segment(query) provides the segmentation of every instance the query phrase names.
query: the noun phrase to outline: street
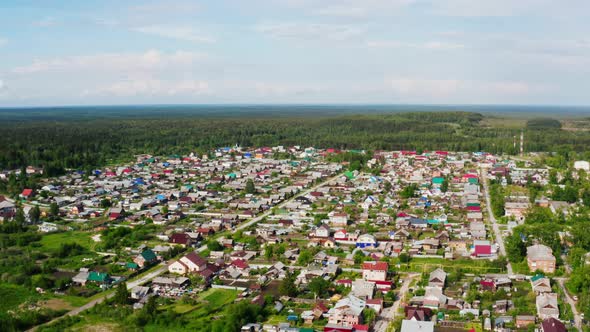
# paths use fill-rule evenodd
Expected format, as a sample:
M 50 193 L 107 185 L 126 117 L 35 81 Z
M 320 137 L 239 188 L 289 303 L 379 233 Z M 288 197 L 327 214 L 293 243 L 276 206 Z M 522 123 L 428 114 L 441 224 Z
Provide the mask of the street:
M 480 176 L 483 183 L 483 194 L 485 195 L 487 212 L 492 225 L 492 226 L 497 244 L 498 242 L 500 254 L 506 258 L 507 262 L 507 267 L 506 265 L 508 276 L 513 275 L 513 270 L 511 264 L 508 259 L 505 248 L 504 244 L 503 237 L 500 230 L 491 208 L 491 199 L 489 194 L 487 176 L 486 177 L 487 172 L 484 168 L 480 168 Z
M 377 318 L 375 324 L 374 331 L 379 332 L 386 332 L 389 325 L 395 318 L 395 316 L 400 307 L 402 300 L 407 292 L 412 281 L 421 274 L 415 273 L 408 273 L 402 285 L 399 290 L 397 299 L 391 307 L 385 308 Z

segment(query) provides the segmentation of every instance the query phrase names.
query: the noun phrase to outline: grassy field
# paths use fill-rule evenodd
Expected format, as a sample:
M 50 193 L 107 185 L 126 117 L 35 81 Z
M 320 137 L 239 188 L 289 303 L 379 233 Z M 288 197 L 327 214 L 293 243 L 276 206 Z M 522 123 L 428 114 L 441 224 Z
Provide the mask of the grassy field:
M 92 234 L 84 232 L 73 232 L 69 232 L 57 233 L 45 235 L 42 238 L 40 242 L 44 250 L 52 252 L 58 250 L 60 246 L 64 243 L 76 243 L 89 250 L 93 250 L 95 242 L 91 238 Z
M 2 299 L 0 302 L 0 312 L 4 312 L 17 309 L 21 304 L 26 302 L 35 300 L 38 298 L 38 294 L 22 286 L 11 284 L 0 283 L 0 299 Z

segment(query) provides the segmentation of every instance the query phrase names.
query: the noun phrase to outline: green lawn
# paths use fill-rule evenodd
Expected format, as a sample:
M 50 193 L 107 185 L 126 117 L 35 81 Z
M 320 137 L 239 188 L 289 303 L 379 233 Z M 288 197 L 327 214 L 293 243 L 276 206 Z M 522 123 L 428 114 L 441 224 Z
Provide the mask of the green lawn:
M 45 235 L 42 238 L 40 242 L 44 250 L 53 252 L 57 250 L 64 243 L 76 243 L 89 250 L 93 250 L 95 243 L 91 238 L 92 233 L 71 231 L 69 232 L 57 233 Z
M 38 298 L 38 294 L 30 290 L 23 286 L 17 285 L 12 284 L 0 283 L 0 299 L 2 299 L 0 302 L 0 312 L 5 312 L 9 310 L 14 310 L 18 308 L 21 304 L 30 300 L 35 300 Z
M 214 289 L 212 288 L 200 294 L 199 295 L 199 299 L 207 301 L 210 308 L 219 308 L 225 305 L 233 302 L 236 298 L 238 294 L 238 291 L 222 289 Z

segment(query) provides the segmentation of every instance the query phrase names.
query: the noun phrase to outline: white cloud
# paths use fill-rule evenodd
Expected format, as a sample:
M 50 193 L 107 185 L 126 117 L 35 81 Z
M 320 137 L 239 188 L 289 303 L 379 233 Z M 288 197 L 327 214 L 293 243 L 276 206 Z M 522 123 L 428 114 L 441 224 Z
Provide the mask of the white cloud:
M 45 17 L 37 21 L 33 22 L 33 25 L 37 27 L 49 27 L 54 26 L 57 24 L 57 20 L 53 17 L 48 17 Z
M 185 41 L 203 43 L 209 43 L 216 42 L 214 38 L 205 34 L 204 34 L 197 29 L 192 27 L 186 26 L 155 25 L 151 26 L 147 26 L 137 27 L 130 29 L 133 31 L 161 37 Z
M 399 14 L 401 10 L 417 2 L 417 0 L 365 0 L 361 1 L 355 0 L 319 1 L 295 0 L 282 0 L 281 3 L 288 6 L 293 9 L 297 9 L 319 16 L 349 18 L 368 18 L 374 16 L 391 15 Z
M 366 31 L 365 27 L 353 25 L 318 23 L 294 22 L 285 22 L 283 23 L 264 23 L 258 24 L 255 28 L 256 31 L 278 39 L 322 40 L 326 40 L 341 41 L 362 36 Z
M 85 97 L 92 96 L 111 96 L 120 97 L 143 96 L 197 96 L 208 95 L 212 93 L 208 82 L 204 81 L 188 80 L 182 80 L 178 81 L 172 80 L 146 79 L 131 79 L 117 82 L 93 89 L 87 89 L 81 95 Z
M 82 70 L 111 71 L 119 71 L 123 72 L 152 70 L 155 69 L 164 69 L 174 66 L 184 66 L 192 64 L 199 60 L 203 59 L 205 55 L 201 53 L 179 51 L 172 53 L 164 53 L 157 50 L 150 50 L 143 53 L 112 53 L 92 55 L 73 56 L 46 60 L 36 60 L 32 63 L 28 65 L 15 68 L 11 71 L 16 74 L 31 74 L 52 71 L 73 71 L 77 72 Z
M 1 92 L 4 88 L 4 84 L 3 80 L 0 79 L 0 90 Z
M 365 44 L 370 48 L 411 48 L 433 50 L 447 50 L 460 49 L 465 48 L 465 45 L 459 43 L 455 43 L 442 41 L 431 41 L 420 43 L 413 43 L 401 42 L 389 40 L 376 40 L 372 41 L 369 41 Z
M 452 79 L 405 78 L 394 78 L 386 81 L 386 86 L 393 92 L 399 96 L 408 97 L 422 97 L 426 96 L 440 102 L 455 100 L 468 100 L 473 97 L 475 102 L 483 102 L 491 97 L 494 100 L 505 98 L 525 97 L 550 91 L 552 87 L 540 84 L 536 84 L 519 81 L 483 81 Z

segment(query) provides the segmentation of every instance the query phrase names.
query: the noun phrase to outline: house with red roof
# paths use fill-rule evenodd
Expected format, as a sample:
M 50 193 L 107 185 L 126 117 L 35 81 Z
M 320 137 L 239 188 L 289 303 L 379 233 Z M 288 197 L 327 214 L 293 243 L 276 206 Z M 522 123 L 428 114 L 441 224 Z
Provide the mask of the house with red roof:
M 492 249 L 491 245 L 489 241 L 481 240 L 477 240 L 475 241 L 474 242 L 474 251 L 473 255 L 477 257 L 488 257 L 492 255 Z
M 249 269 L 249 265 L 248 264 L 245 260 L 241 259 L 236 259 L 231 262 L 231 265 L 235 267 L 237 269 L 241 271 L 243 271 Z
M 171 235 L 170 235 L 168 243 L 179 245 L 183 247 L 191 246 L 194 244 L 193 240 L 188 234 L 184 233 L 175 233 Z
M 374 261 L 369 262 L 364 262 L 361 267 L 362 271 L 363 279 L 370 281 L 385 281 L 387 277 L 388 266 L 388 262 Z
M 34 194 L 33 189 L 24 189 L 20 195 L 19 196 L 24 199 L 28 199 L 34 196 Z

